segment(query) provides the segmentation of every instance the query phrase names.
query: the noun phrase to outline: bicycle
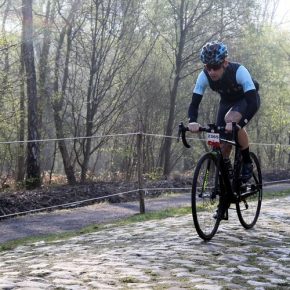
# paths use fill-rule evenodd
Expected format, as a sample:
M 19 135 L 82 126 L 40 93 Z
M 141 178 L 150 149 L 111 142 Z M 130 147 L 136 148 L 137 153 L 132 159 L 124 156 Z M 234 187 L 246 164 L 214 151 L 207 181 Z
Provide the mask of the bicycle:
M 211 240 L 216 233 L 222 220 L 228 220 L 228 210 L 231 209 L 231 204 L 235 204 L 238 217 L 241 224 L 245 229 L 249 229 L 255 226 L 259 216 L 262 202 L 262 175 L 259 161 L 256 155 L 252 152 L 249 153 L 253 164 L 253 175 L 245 184 L 242 180 L 241 173 L 242 163 L 241 152 L 237 137 L 238 126 L 233 122 L 233 129 L 231 135 L 231 141 L 220 137 L 220 133 L 226 132 L 224 127 L 218 127 L 214 124 L 208 124 L 208 127 L 200 127 L 199 132 L 207 132 L 207 141 L 212 149 L 201 157 L 198 162 L 195 169 L 193 178 L 191 198 L 192 212 L 193 221 L 198 234 L 203 240 L 207 241 Z M 230 144 L 235 148 L 234 152 L 233 169 L 232 176 L 229 171 L 225 164 L 221 151 L 220 144 L 221 141 Z M 187 148 L 191 148 L 186 139 L 186 131 L 190 130 L 180 122 L 178 134 L 178 141 L 182 137 L 183 144 Z

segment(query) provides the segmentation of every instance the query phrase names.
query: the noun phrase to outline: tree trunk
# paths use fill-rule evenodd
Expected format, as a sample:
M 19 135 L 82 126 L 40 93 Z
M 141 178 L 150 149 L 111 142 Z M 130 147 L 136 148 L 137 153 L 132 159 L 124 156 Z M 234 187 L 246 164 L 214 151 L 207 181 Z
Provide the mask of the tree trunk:
M 63 110 L 64 95 L 68 78 L 68 70 L 71 40 L 71 34 L 72 30 L 71 26 L 68 28 L 64 27 L 61 33 L 59 41 L 56 55 L 55 66 L 54 94 L 53 102 L 52 104 L 54 112 L 54 118 L 56 131 L 56 135 L 58 139 L 58 145 L 60 152 L 62 156 L 65 173 L 69 184 L 75 184 L 76 180 L 75 176 L 74 169 L 71 163 L 68 150 L 64 140 L 64 136 L 63 121 L 61 116 L 62 108 Z M 59 92 L 59 88 L 58 84 L 59 80 L 60 60 L 61 49 L 64 42 L 64 38 L 67 33 L 67 48 L 65 66 L 61 92 Z
M 35 188 L 41 185 L 40 166 L 39 162 L 40 156 L 39 143 L 31 140 L 39 140 L 37 105 L 38 105 L 35 67 L 34 58 L 33 35 L 33 28 L 32 5 L 32 0 L 23 0 L 22 3 L 23 25 L 23 53 L 24 61 L 26 72 L 27 92 L 28 102 L 28 135 L 27 156 L 27 162 L 26 185 L 29 188 Z
M 175 111 L 177 95 L 178 88 L 181 77 L 180 76 L 182 68 L 182 59 L 185 43 L 187 30 L 183 27 L 185 26 L 183 17 L 185 12 L 184 11 L 184 1 L 181 1 L 179 10 L 180 14 L 179 16 L 180 18 L 178 24 L 178 31 L 176 31 L 178 38 L 178 44 L 176 50 L 175 59 L 175 63 L 174 78 L 172 87 L 170 90 L 170 104 L 169 113 L 166 130 L 165 135 L 168 136 L 172 136 L 175 117 Z M 172 138 L 166 138 L 164 142 L 162 151 L 164 155 L 164 159 L 163 176 L 168 177 L 171 171 L 171 152 Z
M 9 12 L 11 8 L 11 0 L 9 0 L 2 4 L 6 5 L 3 17 L 2 26 L 1 25 L 2 36 L 1 36 L 4 48 L 2 50 L 4 57 L 4 63 L 3 76 L 1 75 L 0 97 L 5 96 L 8 87 L 10 70 L 11 66 L 10 62 L 11 56 L 9 58 L 9 49 L 5 47 L 6 43 L 8 45 L 6 29 L 7 20 Z M 20 67 L 20 88 L 19 111 L 19 124 L 17 129 L 18 141 L 24 141 L 25 129 L 24 109 L 25 95 L 25 75 L 24 77 L 25 70 L 24 65 L 23 50 L 21 46 Z M 17 149 L 17 153 L 15 173 L 15 177 L 17 182 L 23 182 L 25 175 L 25 147 L 23 143 L 19 143 Z M 22 43 L 23 41 L 23 34 L 22 36 Z M 2 98 L 1 100 L 1 107 L 2 105 Z
M 46 27 L 48 27 L 48 28 L 44 30 L 43 41 L 41 50 L 40 55 L 38 71 L 39 71 L 39 80 L 38 84 L 39 98 L 39 120 L 40 126 L 42 129 L 43 117 L 43 111 L 46 105 L 49 95 L 47 89 L 47 81 L 49 69 L 48 58 L 49 60 L 49 55 L 51 44 L 51 29 L 49 29 L 50 25 L 53 21 L 52 17 L 51 16 L 51 1 L 48 1 L 47 3 L 45 20 L 44 21 Z
M 81 174 L 81 182 L 85 182 L 88 169 L 91 152 L 91 143 L 92 139 L 91 138 L 87 138 L 85 143 L 84 158 L 82 165 Z M 92 121 L 87 123 L 86 136 L 92 136 L 92 130 L 93 126 L 92 125 Z
M 166 130 L 165 135 L 168 136 L 172 136 L 173 132 L 174 119 L 175 113 L 176 100 L 177 96 L 177 92 L 179 81 L 179 74 L 175 76 L 173 87 L 171 92 L 170 93 L 170 106 L 169 113 Z M 163 175 L 167 177 L 168 177 L 171 171 L 171 161 L 170 157 L 171 155 L 171 151 L 172 139 L 170 138 L 166 138 L 164 142 L 163 149 L 164 158 L 164 162 Z
M 19 138 L 20 141 L 24 141 L 25 131 L 25 79 L 24 75 L 25 73 L 24 56 L 23 47 L 21 47 L 21 55 L 20 78 L 21 76 L 20 85 L 20 96 L 19 109 L 20 113 L 19 126 L 19 130 L 18 134 Z M 16 178 L 17 182 L 23 182 L 25 177 L 25 148 L 24 143 L 19 143 L 18 149 L 17 152 L 17 159 Z

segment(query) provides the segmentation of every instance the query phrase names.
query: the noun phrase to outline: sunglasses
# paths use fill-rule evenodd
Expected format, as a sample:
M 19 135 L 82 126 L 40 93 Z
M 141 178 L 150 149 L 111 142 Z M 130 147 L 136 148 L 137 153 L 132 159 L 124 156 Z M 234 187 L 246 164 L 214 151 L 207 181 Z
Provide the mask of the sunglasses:
M 206 64 L 205 67 L 207 71 L 215 70 L 214 71 L 221 69 L 222 65 L 223 67 L 223 62 L 219 64 Z

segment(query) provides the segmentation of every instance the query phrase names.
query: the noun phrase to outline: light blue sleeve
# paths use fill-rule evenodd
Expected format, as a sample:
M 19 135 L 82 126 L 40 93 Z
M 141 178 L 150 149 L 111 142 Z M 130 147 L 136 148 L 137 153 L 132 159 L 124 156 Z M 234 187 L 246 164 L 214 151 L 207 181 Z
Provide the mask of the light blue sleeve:
M 195 86 L 193 90 L 193 93 L 200 94 L 198 95 L 203 95 L 205 91 L 206 87 L 210 86 L 206 75 L 203 70 L 198 76 Z
M 244 93 L 245 92 L 256 89 L 251 76 L 248 70 L 242 65 L 238 68 L 238 69 L 236 73 L 236 80 L 238 84 L 242 85 L 243 89 Z

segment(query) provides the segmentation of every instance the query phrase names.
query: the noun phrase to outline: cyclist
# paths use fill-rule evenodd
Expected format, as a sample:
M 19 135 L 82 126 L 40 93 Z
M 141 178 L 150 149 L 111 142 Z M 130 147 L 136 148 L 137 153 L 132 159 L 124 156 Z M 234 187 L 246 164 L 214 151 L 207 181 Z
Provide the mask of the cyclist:
M 193 91 L 192 100 L 188 109 L 189 125 L 189 130 L 194 133 L 198 132 L 200 124 L 197 122 L 199 105 L 201 101 L 206 88 L 209 87 L 220 94 L 220 101 L 218 111 L 216 124 L 219 126 L 226 126 L 226 132 L 231 132 L 232 128 L 232 122 L 236 122 L 240 128 L 238 132 L 238 140 L 241 147 L 241 152 L 243 160 L 242 175 L 243 183 L 251 178 L 253 170 L 253 166 L 249 154 L 249 139 L 245 127 L 259 109 L 260 103 L 260 97 L 258 93 L 259 85 L 252 78 L 248 70 L 241 64 L 233 62 L 227 61 L 228 52 L 227 47 L 224 43 L 217 41 L 213 41 L 204 45 L 201 51 L 200 58 L 204 64 L 204 68 L 199 74 Z M 222 142 L 221 146 L 222 152 L 230 172 L 231 166 L 229 158 L 231 151 L 231 145 Z

